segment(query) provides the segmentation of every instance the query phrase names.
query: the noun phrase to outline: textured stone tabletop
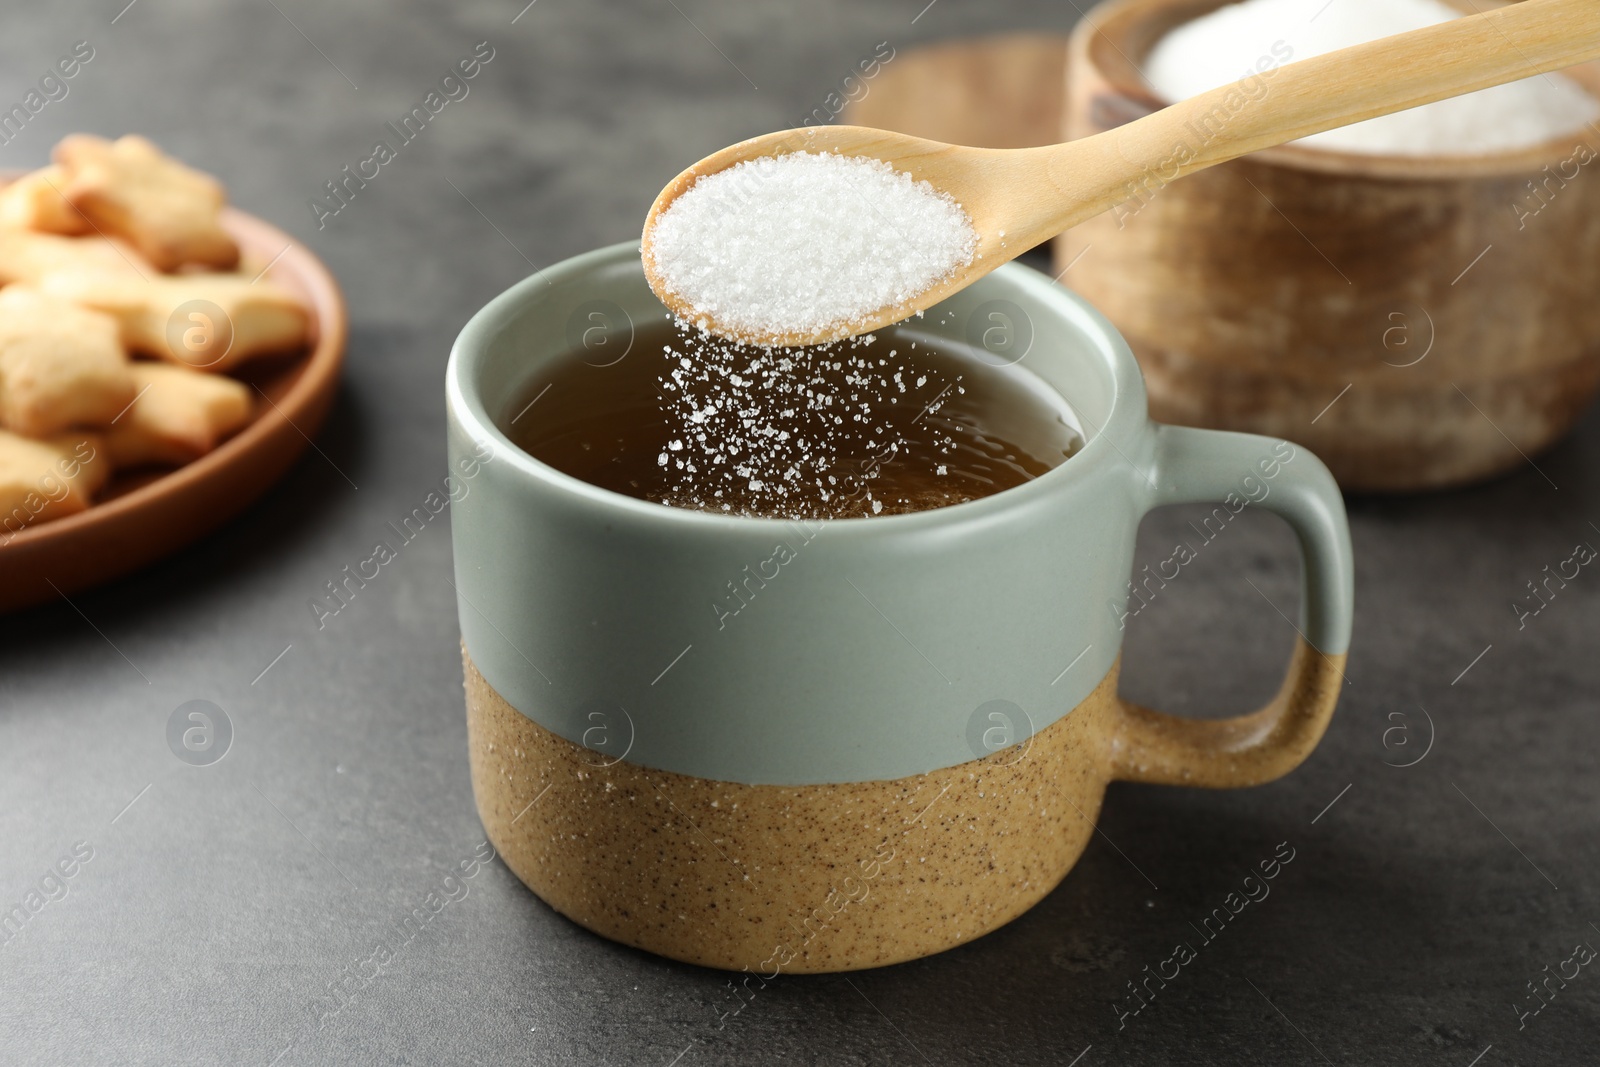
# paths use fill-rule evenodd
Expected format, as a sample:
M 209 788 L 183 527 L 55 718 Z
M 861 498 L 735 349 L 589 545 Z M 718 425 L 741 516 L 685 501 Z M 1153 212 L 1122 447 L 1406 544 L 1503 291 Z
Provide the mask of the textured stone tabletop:
M 1592 414 L 1562 446 L 1486 487 L 1434 496 L 1350 501 L 1358 566 L 1356 627 L 1343 703 L 1324 742 L 1303 767 L 1276 784 L 1232 793 L 1113 785 L 1096 839 L 1060 888 L 1011 926 L 937 958 L 848 976 L 784 977 L 736 1002 L 723 974 L 670 963 L 596 938 L 545 908 L 496 862 L 475 862 L 483 836 L 470 796 L 448 523 L 429 525 L 348 606 L 319 624 L 310 601 L 444 477 L 442 375 L 450 341 L 476 307 L 541 265 L 634 235 L 653 194 L 685 164 L 733 140 L 800 121 L 881 41 L 898 48 L 968 34 L 1071 26 L 1075 3 L 646 2 L 313 3 L 303 0 L 52 0 L 0 15 L 0 109 L 21 101 L 56 57 L 87 40 L 95 53 L 69 86 L 0 145 L 0 167 L 34 167 L 65 132 L 142 133 L 227 182 L 235 202 L 283 227 L 328 262 L 345 287 L 353 321 L 346 379 L 329 425 L 281 485 L 211 538 L 130 579 L 0 621 L 0 910 L 45 887 L 49 897 L 0 948 L 0 1064 L 188 1063 L 879 1064 L 1578 1064 L 1600 1059 L 1600 975 L 1573 961 L 1575 945 L 1600 944 L 1595 746 L 1600 669 L 1600 576 L 1585 569 L 1521 628 L 1511 604 L 1580 542 L 1600 543 L 1600 421 Z M 1128 697 L 1189 715 L 1235 713 L 1271 696 L 1292 643 L 1298 567 L 1291 535 L 1271 517 L 1246 513 L 1129 624 L 1123 688 Z M 483 41 L 493 52 L 480 74 L 334 215 L 308 205 Z M 181 763 L 167 743 L 168 717 L 191 699 L 223 708 L 233 731 L 225 757 L 205 767 Z M 1261 898 L 1209 941 L 1193 929 L 1261 859 L 1293 855 Z M 1195 509 L 1168 509 L 1143 524 L 1140 562 L 1164 558 Z M 1128 991 L 1188 940 L 1197 956 L 1147 1002 Z M 373 976 L 361 967 L 378 938 L 394 941 L 393 960 Z M 432 917 L 412 938 L 393 932 L 418 907 Z

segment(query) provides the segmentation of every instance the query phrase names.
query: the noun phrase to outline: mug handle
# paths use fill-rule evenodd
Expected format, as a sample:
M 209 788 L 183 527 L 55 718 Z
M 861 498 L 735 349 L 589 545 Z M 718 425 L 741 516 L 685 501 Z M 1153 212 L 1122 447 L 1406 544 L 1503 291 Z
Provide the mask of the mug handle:
M 1306 449 L 1263 436 L 1159 425 L 1155 427 L 1153 486 L 1147 507 L 1179 503 L 1223 501 L 1231 494 L 1281 516 L 1295 531 L 1302 556 L 1302 605 L 1298 639 L 1283 685 L 1274 699 L 1256 712 L 1220 720 L 1197 720 L 1167 715 L 1117 698 L 1121 718 L 1112 740 L 1112 777 L 1125 781 L 1216 788 L 1248 787 L 1276 779 L 1298 766 L 1319 742 L 1338 702 L 1353 613 L 1353 570 L 1351 540 L 1342 495 L 1327 467 Z

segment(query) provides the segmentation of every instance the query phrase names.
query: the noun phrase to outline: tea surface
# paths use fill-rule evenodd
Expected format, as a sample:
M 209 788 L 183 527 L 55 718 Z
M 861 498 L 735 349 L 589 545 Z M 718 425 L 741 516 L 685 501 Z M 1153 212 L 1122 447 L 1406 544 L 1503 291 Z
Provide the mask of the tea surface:
M 574 350 L 540 368 L 502 413 L 501 428 L 530 455 L 569 475 L 609 490 L 670 506 L 735 514 L 795 518 L 843 518 L 925 510 L 986 497 L 1037 477 L 1068 459 L 1084 442 L 1064 403 L 1024 370 L 991 365 L 960 344 L 900 326 L 818 348 L 767 349 L 733 344 L 663 320 L 638 326 L 626 348 L 616 343 Z

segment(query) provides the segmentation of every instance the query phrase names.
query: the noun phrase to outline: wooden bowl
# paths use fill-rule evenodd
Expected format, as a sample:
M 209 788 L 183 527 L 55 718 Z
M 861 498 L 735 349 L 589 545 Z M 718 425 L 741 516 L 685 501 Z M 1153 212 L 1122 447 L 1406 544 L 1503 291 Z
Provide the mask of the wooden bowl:
M 244 367 L 239 376 L 256 390 L 253 420 L 215 450 L 182 467 L 165 472 L 118 474 L 97 504 L 83 512 L 0 537 L 0 611 L 9 611 L 68 595 L 132 571 L 189 544 L 233 517 L 275 482 L 308 445 L 327 414 L 336 389 L 347 333 L 345 303 L 334 277 L 316 257 L 276 227 L 230 207 L 222 219 L 248 259 L 272 263 L 268 277 L 301 295 L 311 310 L 312 338 L 310 350 L 292 358 L 261 361 Z
M 1593 129 L 1522 151 L 1467 157 L 1370 156 L 1284 145 L 1164 185 L 1153 181 L 1120 211 L 1089 221 L 1057 239 L 1057 270 L 1074 265 L 1064 280 L 1106 314 L 1129 340 L 1144 369 L 1154 416 L 1165 421 L 1262 433 L 1301 442 L 1324 459 L 1347 490 L 1402 491 L 1470 483 L 1513 468 L 1566 434 L 1600 384 L 1600 159 L 1575 164 L 1586 152 L 1600 156 L 1600 129 Z M 1095 8 L 1071 36 L 1064 137 L 1084 137 L 1164 107 L 1137 69 L 1156 41 L 1172 27 L 1222 5 L 1225 0 L 1112 0 Z M 1600 89 L 1600 76 L 1592 64 L 1569 72 L 1592 93 Z

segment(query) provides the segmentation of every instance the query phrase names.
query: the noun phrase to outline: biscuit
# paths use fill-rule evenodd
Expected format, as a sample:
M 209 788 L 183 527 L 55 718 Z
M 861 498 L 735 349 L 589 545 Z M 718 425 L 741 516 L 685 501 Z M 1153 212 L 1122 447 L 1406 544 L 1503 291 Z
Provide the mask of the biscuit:
M 220 226 L 219 215 L 227 196 L 218 180 L 168 157 L 146 138 L 130 135 L 113 142 L 92 135 L 76 134 L 64 138 L 54 149 L 53 158 L 67 173 L 65 194 L 70 203 L 106 234 L 125 238 L 161 270 L 172 271 L 189 262 L 221 270 L 233 269 L 240 257 L 237 242 Z
M 182 465 L 206 453 L 249 420 L 252 404 L 249 388 L 231 378 L 201 373 L 163 363 L 135 362 L 131 370 L 139 390 L 132 405 L 103 432 L 111 463 L 118 469 L 153 464 Z
M 110 422 L 134 397 L 136 389 L 115 319 L 19 285 L 0 290 L 0 426 L 27 436 L 42 437 L 76 425 L 102 425 Z
M 147 278 L 67 271 L 49 275 L 40 287 L 46 292 L 111 315 L 120 324 L 122 340 L 129 349 L 209 372 L 227 372 L 259 355 L 299 349 L 309 338 L 309 314 L 295 294 L 269 281 L 252 282 L 241 275 L 193 273 Z
M 68 202 L 63 192 L 66 186 L 65 172 L 59 166 L 50 166 L 25 175 L 0 188 L 0 227 L 39 231 L 65 235 L 80 235 L 91 231 L 90 225 L 83 215 Z
M 102 440 L 93 434 L 68 434 L 37 441 L 0 430 L 0 545 L 28 525 L 53 520 L 85 510 L 110 476 L 110 466 Z
M 145 278 L 159 276 L 154 266 L 131 248 L 117 241 L 98 236 L 70 237 L 27 230 L 0 228 L 0 284 L 37 284 L 52 274 L 64 272 Z

